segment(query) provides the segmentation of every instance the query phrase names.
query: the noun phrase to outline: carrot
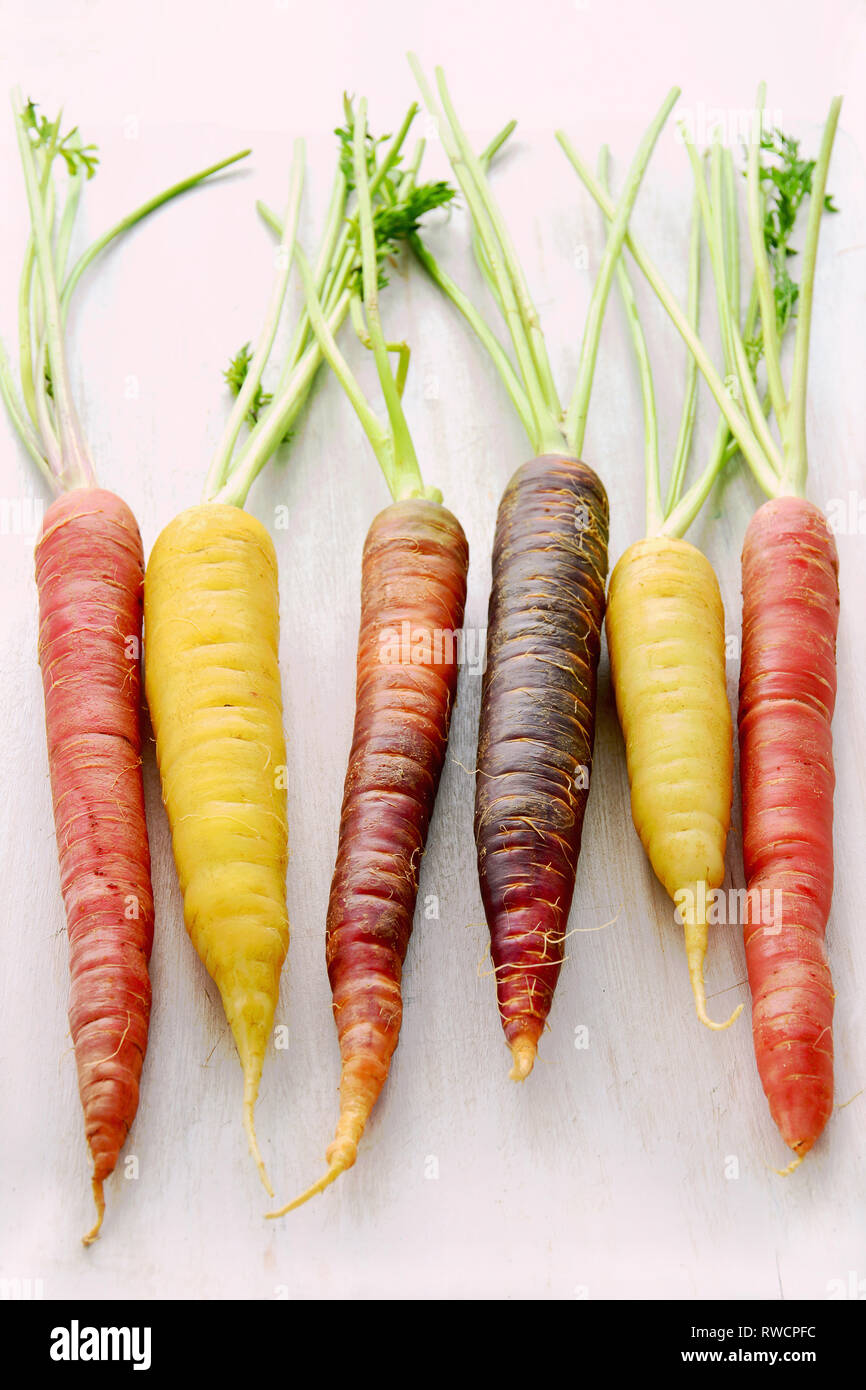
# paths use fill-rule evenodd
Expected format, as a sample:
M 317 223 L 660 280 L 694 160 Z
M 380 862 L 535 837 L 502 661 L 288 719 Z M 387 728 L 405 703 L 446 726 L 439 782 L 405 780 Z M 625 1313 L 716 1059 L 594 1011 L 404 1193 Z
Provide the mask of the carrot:
M 698 1017 L 707 1027 L 720 1028 L 707 1015 L 703 969 L 708 941 L 706 913 L 707 890 L 719 888 L 725 875 L 725 850 L 731 812 L 733 763 L 731 715 L 726 692 L 724 614 L 716 574 L 701 552 L 685 540 L 656 534 L 627 549 L 610 578 L 606 630 L 618 714 L 625 739 L 633 821 L 656 875 L 678 906 L 684 928 L 687 963 Z
M 758 1071 L 775 1121 L 795 1157 L 784 1172 L 794 1169 L 820 1136 L 832 1107 L 832 986 L 823 944 L 832 888 L 832 797 L 834 782 L 830 725 L 835 697 L 835 643 L 839 605 L 837 552 L 825 518 L 804 496 L 807 476 L 806 398 L 810 329 L 820 224 L 824 211 L 835 211 L 825 187 L 842 98 L 832 100 L 817 160 L 802 160 L 796 140 L 763 129 L 765 86 L 760 84 L 747 166 L 748 228 L 755 277 L 744 320 L 740 312 L 736 176 L 730 154 L 713 141 L 708 184 L 700 156 L 685 134 L 713 271 L 728 382 L 723 381 L 695 330 L 642 247 L 630 236 L 625 242 L 687 344 L 721 411 L 715 455 L 703 476 L 710 486 L 721 462 L 740 452 L 768 498 L 749 524 L 743 551 L 743 645 L 738 716 L 747 903 L 744 937 L 753 1007 L 753 1035 Z M 799 286 L 790 279 L 791 236 L 800 204 L 808 196 L 809 213 Z M 607 217 L 614 215 L 610 198 L 564 139 L 567 156 Z M 780 342 L 796 317 L 793 365 L 788 389 L 782 375 Z M 766 396 L 758 394 L 757 362 L 766 364 Z M 775 415 L 778 442 L 767 424 L 767 410 Z M 764 152 L 777 161 L 770 169 L 761 162 Z M 729 387 L 734 380 L 742 410 Z
M 605 490 L 592 470 L 565 456 L 546 456 L 519 467 L 501 499 L 496 528 L 477 767 L 475 825 L 481 890 L 490 932 L 500 1014 L 514 1061 L 514 1078 L 531 1067 L 561 968 L 592 766 L 597 674 L 607 561 L 608 514 Z
M 153 939 L 153 902 L 141 772 L 140 686 L 139 661 L 144 563 L 139 531 L 129 508 L 112 493 L 91 486 L 61 495 L 46 512 L 35 555 L 40 620 L 39 651 L 45 698 L 47 742 L 62 888 L 68 925 L 71 981 L 69 1016 L 88 1144 L 92 1155 L 97 1224 L 84 1241 L 95 1239 L 105 1210 L 103 1184 L 114 1168 L 137 1109 L 140 1077 L 147 1041 L 152 992 L 147 967 Z
M 474 153 L 457 118 L 441 68 L 437 70 L 438 103 L 415 57 L 409 60 L 464 194 L 472 225 L 476 257 L 512 338 L 513 362 L 475 307 L 416 236 L 409 241 L 425 269 L 470 324 L 495 364 L 537 456 L 518 470 L 503 495 L 497 520 L 477 761 L 475 821 L 479 880 L 490 937 L 500 1019 L 512 1059 L 511 1078 L 521 1082 L 531 1073 L 562 965 L 591 774 L 598 665 L 607 571 L 608 505 L 602 481 L 580 457 L 604 311 L 627 223 L 654 145 L 680 92 L 673 88 L 641 141 L 604 251 L 585 324 L 576 384 L 566 412 L 561 405 L 535 307 L 487 177 L 488 166 L 515 126 L 511 121 L 479 156 Z
M 401 975 L 416 907 L 419 869 L 444 759 L 457 683 L 456 635 L 462 626 L 468 559 L 467 542 L 457 519 L 441 504 L 423 498 L 397 501 L 374 518 L 364 545 L 355 722 L 344 791 L 336 864 L 330 892 L 326 932 L 326 957 L 342 1061 L 339 1124 L 326 1156 L 330 1172 L 353 1165 L 361 1135 L 386 1078 L 402 1021 Z
M 353 126 L 353 174 L 358 194 L 363 300 L 355 299 L 351 316 L 358 335 L 373 352 L 388 414 L 387 427 L 376 417 L 340 351 L 325 317 L 309 265 L 298 252 L 308 312 L 320 347 L 348 395 L 377 456 L 394 501 L 373 520 L 364 545 L 354 731 L 345 782 L 336 860 L 326 923 L 326 958 L 341 1056 L 340 1103 L 335 1136 L 326 1153 L 327 1172 L 298 1198 L 268 1216 L 280 1217 L 320 1193 L 355 1162 L 361 1137 L 389 1072 L 402 1021 L 401 975 L 414 918 L 420 866 L 444 759 L 457 684 L 457 641 L 465 607 L 468 548 L 460 523 L 442 504 L 441 492 L 424 485 L 401 400 L 408 364 L 408 346 L 386 343 L 378 303 L 379 266 L 367 156 L 366 100 L 361 101 Z M 416 163 L 402 185 L 409 206 L 420 216 L 425 199 L 412 193 Z M 397 374 L 392 372 L 388 351 L 399 351 Z M 439 200 L 444 202 L 447 185 L 439 185 Z
M 711 1029 L 725 1028 L 740 1014 L 740 1005 L 723 1025 L 714 1023 L 707 1015 L 704 966 L 708 943 L 707 901 L 723 881 L 732 796 L 732 721 L 727 697 L 724 611 L 716 576 L 708 560 L 682 536 L 698 513 L 724 457 L 717 443 L 705 474 L 683 493 L 694 428 L 696 373 L 692 361 L 687 373 L 680 427 L 666 498 L 662 501 L 657 423 L 652 367 L 628 273 L 620 261 L 616 270 L 639 370 L 645 417 L 646 538 L 630 546 L 616 564 L 609 587 L 606 628 L 616 706 L 625 740 L 633 821 L 656 875 L 677 905 L 676 919 L 684 928 L 687 965 L 698 1019 Z M 700 282 L 700 217 L 696 198 L 689 249 L 689 319 L 697 326 Z M 599 173 L 602 186 L 607 184 L 607 147 L 600 154 Z
M 823 514 L 812 504 L 798 497 L 780 497 L 760 506 L 748 526 L 743 549 L 743 629 L 739 711 L 744 861 L 750 908 L 745 927 L 745 950 L 753 1002 L 753 1031 L 758 1071 L 772 1114 L 785 1142 L 800 1158 L 811 1148 L 831 1115 L 833 1096 L 833 987 L 823 941 L 833 888 L 833 768 L 831 724 L 836 692 L 835 644 L 839 610 L 838 561 L 835 542 Z
M 285 880 L 288 853 L 282 701 L 278 663 L 279 624 L 276 553 L 263 525 L 237 507 L 209 504 L 180 513 L 159 535 L 148 562 L 145 586 L 146 685 L 165 803 L 184 902 L 185 924 L 197 951 L 217 984 L 238 1050 L 244 1077 L 244 1122 L 252 1152 L 266 1181 L 255 1137 L 253 1113 L 289 938 Z
M 129 508 L 118 496 L 97 486 L 94 467 L 71 392 L 63 329 L 74 289 L 86 269 L 113 239 L 164 203 L 243 156 L 224 161 L 165 190 L 119 222 L 87 248 L 67 275 L 66 262 L 82 188 L 98 164 L 95 146 L 84 145 L 76 128 L 63 135 L 59 117 L 52 122 L 14 93 L 13 108 L 32 227 L 21 282 L 19 318 L 21 389 L 15 386 L 6 352 L 0 348 L 0 393 L 23 444 L 57 498 L 45 514 L 35 555 L 39 611 L 39 657 L 43 680 L 49 767 L 62 887 L 68 929 L 71 982 L 69 1017 L 88 1144 L 93 1164 L 92 1189 L 98 1217 L 84 1244 L 97 1238 L 105 1212 L 104 1183 L 114 1169 L 137 1110 L 151 1005 L 148 964 L 153 938 L 154 916 L 141 770 L 140 659 L 144 562 L 138 527 Z M 53 165 L 60 158 L 69 174 L 62 216 L 55 222 Z

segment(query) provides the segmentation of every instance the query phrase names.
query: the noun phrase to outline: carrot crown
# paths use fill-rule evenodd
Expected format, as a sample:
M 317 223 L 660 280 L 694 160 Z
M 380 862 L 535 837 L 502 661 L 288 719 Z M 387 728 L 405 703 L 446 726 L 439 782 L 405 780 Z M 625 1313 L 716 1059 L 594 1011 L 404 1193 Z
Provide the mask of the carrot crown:
M 821 214 L 836 210 L 826 194 L 826 180 L 842 98 L 832 100 L 817 161 L 799 160 L 797 142 L 780 133 L 763 131 L 765 86 L 760 84 L 747 161 L 748 227 L 755 274 L 744 318 L 742 314 L 737 183 L 732 155 L 715 135 L 705 162 L 684 129 L 682 135 L 693 170 L 695 189 L 688 309 L 685 313 L 642 246 L 628 233 L 623 241 L 684 340 L 690 355 L 683 418 L 667 501 L 662 507 L 653 439 L 655 411 L 642 337 L 625 270 L 620 271 L 635 347 L 642 365 L 642 383 L 647 424 L 647 515 L 649 532 L 681 536 L 696 516 L 725 464 L 741 452 L 762 489 L 770 496 L 804 494 L 807 468 L 805 406 L 811 314 Z M 721 412 L 710 459 L 700 476 L 684 496 L 681 491 L 694 420 L 694 368 L 700 369 Z M 709 247 L 726 378 L 718 371 L 698 333 L 699 219 Z M 602 176 L 596 179 L 566 136 L 556 133 L 567 158 L 608 219 L 616 213 Z M 787 258 L 794 253 L 788 243 L 802 199 L 811 195 L 800 285 L 796 287 L 787 272 Z M 780 355 L 782 338 L 797 310 L 793 366 L 789 393 L 784 386 Z M 762 396 L 758 384 L 758 364 L 762 356 L 766 364 L 766 390 Z M 778 157 L 782 162 L 767 169 L 762 163 L 762 150 Z M 774 437 L 766 415 L 772 408 L 780 438 Z M 774 193 L 770 200 L 764 193 L 768 184 Z
M 493 196 L 487 176 L 491 161 L 515 127 L 512 120 L 479 156 L 474 153 L 454 109 L 442 69 L 436 68 L 438 103 L 415 55 L 408 58 L 428 109 L 437 122 L 442 143 L 463 192 L 472 221 L 473 246 L 478 263 L 507 328 L 515 358 L 513 362 L 476 307 L 447 274 L 416 235 L 410 244 L 429 275 L 461 312 L 491 356 L 536 452 L 561 451 L 564 442 L 575 456 L 581 453 L 602 324 L 610 287 L 630 215 L 656 141 L 680 92 L 672 88 L 643 138 L 631 166 L 621 202 L 617 208 L 594 288 L 585 324 L 576 382 L 567 410 L 563 410 L 553 376 L 539 318 L 501 212 Z
M 17 89 L 11 98 L 31 222 L 20 282 L 18 319 L 20 389 L 16 386 L 6 350 L 0 343 L 0 392 L 11 420 L 30 456 L 55 493 L 95 483 L 95 471 L 70 386 L 65 344 L 65 330 L 72 294 L 85 271 L 110 242 L 163 204 L 248 155 L 249 151 L 240 152 L 167 188 L 129 214 L 93 242 L 67 272 L 69 253 L 83 184 L 93 176 L 99 161 L 95 145 L 84 145 L 76 126 L 62 136 L 61 113 L 52 121 L 38 113 L 33 101 L 23 102 Z M 57 193 L 52 172 L 58 159 L 66 167 L 67 185 L 61 215 L 57 219 Z
M 244 505 L 250 486 L 275 451 L 290 438 L 323 358 L 333 367 L 359 414 L 391 487 L 403 495 L 425 492 L 400 402 L 409 362 L 409 347 L 384 341 L 378 306 L 378 290 L 385 281 L 381 267 L 387 255 L 416 228 L 421 215 L 454 196 L 447 183 L 416 184 L 424 143 L 419 142 L 408 170 L 401 168 L 402 147 L 419 108 L 413 103 L 380 159 L 377 148 L 384 142 L 369 135 L 364 101 L 356 118 L 352 102 L 344 96 L 345 125 L 339 128 L 340 154 L 322 237 L 314 266 L 309 265 L 296 236 L 303 175 L 303 142 L 296 142 L 287 209 L 282 221 L 260 202 L 258 208 L 265 221 L 280 237 L 277 272 L 265 321 L 254 351 L 242 347 L 225 375 L 237 397 L 207 479 L 203 500 Z M 336 345 L 336 337 L 348 314 L 362 341 L 374 352 L 388 411 L 389 429 L 382 428 Z M 264 392 L 263 382 L 293 263 L 301 275 L 305 300 L 274 391 Z M 250 431 L 240 447 L 235 448 L 245 422 Z M 398 353 L 396 376 L 391 373 L 389 356 Z M 355 206 L 350 216 L 349 201 L 354 193 Z

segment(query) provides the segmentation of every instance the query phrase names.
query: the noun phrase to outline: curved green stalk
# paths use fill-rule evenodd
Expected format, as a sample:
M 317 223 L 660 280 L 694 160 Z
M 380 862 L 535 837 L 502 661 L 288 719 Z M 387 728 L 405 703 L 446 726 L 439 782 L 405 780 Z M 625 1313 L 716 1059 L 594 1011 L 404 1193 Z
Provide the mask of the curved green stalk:
M 301 267 L 299 246 L 294 253 L 304 281 L 305 298 L 273 396 L 231 461 L 229 474 L 213 500 L 243 506 L 252 484 L 301 414 L 323 357 L 323 344 L 336 351 L 341 369 L 350 370 L 336 348 L 335 338 L 352 305 L 354 279 L 358 270 L 358 211 L 346 217 L 347 180 L 338 168 L 332 190 L 314 272 L 305 258 Z M 425 146 L 418 141 L 411 163 L 401 175 L 395 191 L 389 176 L 399 161 L 400 152 L 419 107 L 412 103 L 395 135 L 390 140 L 381 162 L 369 173 L 364 165 L 370 201 L 378 194 L 384 206 L 392 207 L 411 192 Z M 408 349 L 400 345 L 396 376 L 391 382 L 399 405 L 408 366 Z M 265 223 L 282 238 L 284 224 L 261 200 L 255 204 Z M 376 433 L 376 443 L 390 439 L 386 433 Z
M 278 238 L 282 235 L 283 226 L 280 220 L 276 213 L 265 204 L 262 199 L 257 199 L 255 207 L 268 227 L 276 234 Z
M 70 300 L 78 281 L 89 266 L 111 241 L 167 202 L 235 163 L 249 156 L 251 151 L 247 149 L 214 164 L 196 174 L 182 180 L 150 199 L 117 223 L 90 245 L 77 260 L 63 286 L 61 301 L 64 323 L 67 317 Z
M 695 357 L 697 364 L 756 478 L 769 496 L 775 496 L 777 489 L 776 479 L 747 420 L 731 399 L 724 383 L 688 319 L 653 262 L 631 234 L 627 232 L 624 243 L 655 292 L 678 331 Z M 616 212 L 615 207 L 564 133 L 559 131 L 556 136 L 573 168 L 602 211 L 612 218 Z
M 337 344 L 333 331 L 326 319 L 316 293 L 311 270 L 303 251 L 298 247 L 297 260 L 303 286 L 308 314 L 321 351 L 340 382 L 356 413 L 376 455 L 393 497 L 397 501 L 398 472 L 394 465 L 391 441 L 388 433 L 368 402 L 357 380 Z
M 513 288 L 520 316 L 525 328 L 542 396 L 548 409 L 555 418 L 561 413 L 561 407 L 536 309 L 529 292 L 521 265 L 510 237 L 507 225 L 490 190 L 484 167 L 474 152 L 457 118 L 449 93 L 443 69 L 437 66 L 435 72 L 439 94 L 447 117 L 480 195 L 484 201 L 496 236 L 501 247 L 506 270 Z
M 659 532 L 663 536 L 681 538 L 689 528 L 704 504 L 722 468 L 731 456 L 727 443 L 730 431 L 724 416 L 720 416 L 709 461 L 703 472 L 667 516 Z M 735 444 L 734 452 L 740 447 Z
M 738 201 L 736 191 L 736 177 L 730 148 L 724 147 L 721 151 L 723 186 L 721 200 L 723 211 L 724 233 L 724 242 L 726 250 L 726 281 L 728 286 L 733 323 L 739 328 L 741 319 L 741 275 L 739 241 Z
M 240 453 L 224 486 L 211 500 L 215 502 L 244 507 L 251 486 L 285 436 L 286 431 L 302 409 L 323 356 L 320 344 L 325 338 L 332 342 L 348 311 L 349 292 L 345 290 L 328 320 L 322 318 L 321 337 L 307 348 L 293 370 L 285 388 L 286 404 L 278 411 L 269 410 L 259 422 L 248 442 L 248 447 Z M 301 248 L 296 246 L 295 261 L 301 274 L 306 293 L 305 271 L 309 276 L 314 297 L 315 293 L 308 265 Z M 308 297 L 308 312 L 315 325 L 315 317 Z
M 477 229 L 473 221 L 471 236 L 472 246 L 476 262 L 501 313 L 505 312 L 499 291 Z M 512 119 L 506 125 L 489 143 L 479 157 L 479 165 L 486 175 L 493 158 L 516 127 L 517 121 Z
M 366 99 L 361 98 L 355 123 L 353 158 L 358 207 L 362 268 L 364 311 L 373 354 L 390 424 L 392 451 L 392 462 L 398 490 L 391 489 L 395 500 L 424 493 L 424 487 L 414 447 L 392 371 L 379 311 L 378 290 L 379 270 L 373 222 L 372 204 L 366 158 Z
M 402 399 L 411 358 L 411 349 L 407 342 L 387 342 L 386 346 L 389 354 L 398 354 L 398 365 L 395 377 L 395 384 L 398 396 Z M 352 293 L 350 300 L 350 318 L 357 337 L 364 347 L 371 351 L 373 346 L 364 316 L 362 302 L 357 294 Z
M 615 268 L 638 366 L 643 406 L 644 426 L 646 516 L 647 536 L 652 537 L 658 533 L 664 518 L 660 490 L 658 432 L 656 406 L 650 357 L 641 324 L 636 299 L 622 257 L 617 255 Z M 599 155 L 598 174 L 600 185 L 609 193 L 607 172 L 608 158 L 607 146 L 603 146 Z M 609 229 L 611 224 L 606 219 L 606 225 Z
M 45 458 L 41 442 L 33 430 L 24 405 L 16 390 L 8 355 L 4 345 L 0 340 L 0 393 L 12 421 L 26 449 L 53 490 L 59 491 L 58 478 Z
M 664 515 L 668 516 L 681 498 L 688 460 L 690 455 L 697 407 L 697 364 L 693 355 L 686 351 L 686 377 L 682 411 L 668 490 L 664 505 Z M 701 218 L 699 195 L 696 189 L 693 196 L 690 237 L 687 315 L 688 320 L 696 334 L 699 326 L 700 298 Z
M 764 352 L 770 396 L 783 442 L 787 440 L 787 396 L 782 378 L 780 351 L 773 280 L 765 241 L 763 196 L 760 179 L 760 154 L 766 90 L 765 83 L 760 83 L 756 99 L 756 108 L 748 151 L 747 184 L 748 227 L 754 267 L 755 281 L 760 309 Z
M 33 373 L 33 354 L 31 318 L 32 312 L 33 274 L 35 263 L 35 242 L 31 232 L 27 242 L 21 275 L 19 280 L 18 305 L 19 370 L 23 401 L 31 421 L 38 428 L 36 401 Z
M 203 501 L 221 489 L 229 470 L 233 448 L 261 383 L 262 377 L 275 337 L 286 294 L 293 256 L 303 187 L 305 150 L 303 139 L 295 141 L 284 229 L 277 252 L 278 270 L 262 329 L 245 378 L 226 423 L 205 483 Z
M 95 481 L 95 472 L 79 421 L 71 390 L 66 361 L 60 300 L 54 273 L 53 254 L 31 141 L 23 123 L 20 95 L 16 92 L 12 95 L 16 133 L 24 175 L 42 292 L 46 339 L 51 365 L 55 413 L 62 452 L 61 479 L 66 486 L 91 486 Z
M 806 430 L 806 398 L 809 346 L 817 253 L 821 219 L 824 208 L 828 170 L 842 102 L 842 97 L 835 97 L 831 104 L 813 176 L 811 197 L 800 283 L 789 406 L 790 421 L 788 454 L 783 481 L 784 488 L 800 495 L 804 495 L 808 461 Z
M 513 267 L 509 267 L 503 245 L 498 237 L 492 213 L 492 197 L 450 103 L 443 105 L 446 115 L 441 113 L 416 57 L 410 53 L 409 61 L 428 109 L 436 121 L 443 146 L 466 199 L 474 227 L 478 232 L 497 290 L 497 295 L 514 349 L 520 374 L 534 421 L 532 440 L 534 451 L 556 450 L 562 446 L 559 402 L 552 411 L 545 396 L 532 348 L 530 331 L 521 313 L 512 278 Z
M 19 371 L 24 401 L 33 424 L 39 428 L 35 381 L 33 374 L 33 335 L 34 327 L 37 338 L 41 337 L 43 316 L 39 275 L 34 278 L 36 259 L 35 237 L 32 230 L 27 242 L 19 285 L 18 304 L 19 348 Z M 55 193 L 48 156 L 53 160 L 56 147 L 58 126 L 55 126 L 52 138 L 46 151 L 33 150 L 39 185 L 40 198 L 47 201 L 46 221 L 49 229 L 53 226 Z
M 476 334 L 490 356 L 499 374 L 530 440 L 534 445 L 536 428 L 529 401 L 510 360 L 499 342 L 475 306 L 438 263 L 418 236 L 414 234 L 409 240 L 410 247 L 429 276 L 452 302 Z
M 37 383 L 39 378 L 33 376 L 33 355 L 34 333 L 38 342 L 43 334 L 43 313 L 40 276 L 34 274 L 36 263 L 36 246 L 32 230 L 27 242 L 19 287 L 18 310 L 19 336 L 19 369 L 25 406 L 33 424 L 39 430 L 39 420 L 46 407 L 37 405 Z M 59 136 L 60 116 L 53 125 L 50 139 L 46 149 L 33 149 L 34 165 L 38 179 L 39 194 L 46 207 L 46 222 L 50 240 L 52 235 L 55 215 L 55 191 L 51 173 Z M 44 381 L 39 384 L 44 397 Z
M 768 463 L 776 474 L 780 474 L 783 464 L 782 454 L 771 432 L 760 402 L 752 373 L 748 363 L 739 327 L 734 316 L 727 275 L 728 257 L 725 241 L 721 147 L 717 137 L 714 141 L 711 156 L 712 198 L 706 187 L 700 157 L 685 131 L 684 141 L 692 166 L 711 257 L 717 299 L 718 313 L 727 373 L 732 382 L 738 382 L 752 429 L 763 449 Z
M 668 94 L 640 143 L 628 172 L 620 199 L 613 217 L 585 323 L 576 383 L 567 411 L 565 425 L 566 438 L 573 453 L 579 457 L 583 446 L 589 402 L 605 308 L 614 271 L 620 256 L 631 213 L 647 166 L 660 133 L 681 91 L 675 86 Z
M 343 173 L 338 169 L 333 187 L 314 276 L 316 290 L 326 316 L 330 315 L 340 300 L 355 266 L 356 254 L 353 239 L 357 223 L 357 214 L 347 219 L 345 211 L 347 189 Z M 307 349 L 312 329 L 305 308 L 298 322 L 274 395 L 269 411 L 287 410 L 293 419 L 297 413 L 293 401 L 293 390 L 288 386 L 295 367 Z M 406 137 L 419 108 L 413 101 L 370 181 L 371 198 L 377 195 L 398 158 Z M 264 221 L 280 237 L 284 229 L 276 214 L 259 199 L 255 205 Z M 258 436 L 264 448 L 264 433 Z

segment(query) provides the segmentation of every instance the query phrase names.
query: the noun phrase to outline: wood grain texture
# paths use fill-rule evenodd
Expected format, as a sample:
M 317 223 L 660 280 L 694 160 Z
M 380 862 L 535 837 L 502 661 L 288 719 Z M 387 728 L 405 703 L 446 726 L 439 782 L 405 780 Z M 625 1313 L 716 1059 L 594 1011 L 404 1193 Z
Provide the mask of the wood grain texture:
M 631 824 L 623 749 L 602 650 L 594 774 L 565 961 L 538 1066 L 522 1088 L 506 1078 L 471 831 L 481 672 L 465 666 L 418 899 L 437 898 L 439 917 L 418 915 L 405 966 L 402 1043 L 354 1169 L 321 1199 L 279 1224 L 263 1221 L 264 1203 L 237 1119 L 242 1081 L 220 1002 L 186 935 L 151 742 L 144 763 L 156 906 L 151 1038 L 133 1141 L 138 1179 L 111 1178 L 103 1239 L 88 1252 L 78 1242 L 90 1214 L 87 1156 L 67 1028 L 67 952 L 53 835 L 36 642 L 32 536 L 10 519 L 0 535 L 0 749 L 7 780 L 0 806 L 0 1128 L 0 1278 L 41 1278 L 46 1297 L 342 1297 L 358 1295 L 568 1298 L 827 1297 L 829 1281 L 865 1274 L 866 1056 L 863 844 L 866 533 L 837 534 L 842 586 L 837 707 L 836 884 L 827 940 L 836 986 L 836 1110 L 818 1147 L 790 1179 L 772 1173 L 785 1157 L 756 1074 L 747 1017 L 721 1038 L 695 1022 L 678 929 Z M 256 147 L 252 171 L 185 199 L 136 232 L 82 282 L 70 326 L 74 379 L 101 480 L 131 502 L 148 549 L 170 516 L 196 501 L 227 408 L 220 371 L 259 326 L 273 271 L 272 246 L 253 214 L 254 197 L 282 203 L 294 134 L 307 135 L 310 172 L 301 234 L 312 246 L 327 199 L 341 89 L 367 92 L 374 128 L 392 131 L 415 91 L 402 54 L 411 43 L 427 66 L 445 62 L 458 110 L 479 145 L 513 113 L 521 131 L 493 178 L 546 330 L 557 380 L 569 391 L 603 235 L 599 220 L 552 139 L 563 123 L 590 159 L 607 138 L 617 181 L 669 82 L 680 81 L 691 114 L 724 102 L 747 109 L 758 77 L 767 78 L 771 105 L 812 152 L 832 93 L 847 93 L 829 184 L 842 211 L 822 232 L 809 381 L 810 497 L 824 507 L 853 493 L 864 508 L 864 224 L 862 37 L 855 4 L 836 0 L 822 25 L 790 23 L 790 3 L 731 0 L 717 28 L 684 0 L 649 8 L 631 2 L 615 30 L 609 6 L 540 2 L 530 30 L 509 27 L 495 2 L 383 5 L 378 28 L 336 0 L 303 11 L 303 43 L 293 45 L 298 7 L 261 0 L 231 42 L 199 1 L 134 9 L 99 2 L 36 16 L 2 2 L 10 42 L 0 59 L 0 88 L 19 80 L 41 102 L 64 107 L 101 148 L 101 172 L 87 189 L 84 232 L 93 235 L 163 183 L 247 143 Z M 352 724 L 361 549 L 368 524 L 388 496 L 355 418 L 334 380 L 323 377 L 290 454 L 258 481 L 250 507 L 272 532 L 280 565 L 282 671 L 289 778 L 291 945 L 277 1013 L 290 1043 L 265 1061 L 257 1130 L 278 1195 L 286 1199 L 317 1174 L 335 1110 L 340 1061 L 324 959 L 324 924 Z M 471 557 L 466 627 L 486 624 L 490 549 L 500 491 L 529 451 L 504 392 L 468 332 L 415 267 L 397 267 L 381 302 L 389 333 L 414 345 L 405 403 L 424 470 L 465 525 Z M 605 328 L 584 453 L 611 497 L 611 564 L 642 531 L 640 397 L 622 310 L 614 298 Z M 684 293 L 690 173 L 673 132 L 661 139 L 634 221 L 674 286 Z M 739 551 L 758 491 L 738 474 L 690 532 L 719 573 L 729 635 L 739 637 Z M 13 340 L 19 256 L 26 235 L 23 192 L 8 114 L 0 122 L 0 331 Z M 663 451 L 674 451 L 684 355 L 662 313 L 637 285 L 655 361 Z M 708 993 L 719 1014 L 747 996 L 741 930 L 716 928 L 707 967 Z M 460 211 L 431 238 L 452 272 L 484 303 Z M 42 496 L 26 456 L 2 425 L 0 499 Z M 742 886 L 739 803 L 735 797 L 726 882 Z M 702 389 L 696 460 L 707 458 L 716 414 Z M 346 338 L 346 353 L 375 393 L 370 357 Z M 445 174 L 443 153 L 431 143 L 430 173 Z M 735 708 L 738 664 L 730 660 L 727 687 Z

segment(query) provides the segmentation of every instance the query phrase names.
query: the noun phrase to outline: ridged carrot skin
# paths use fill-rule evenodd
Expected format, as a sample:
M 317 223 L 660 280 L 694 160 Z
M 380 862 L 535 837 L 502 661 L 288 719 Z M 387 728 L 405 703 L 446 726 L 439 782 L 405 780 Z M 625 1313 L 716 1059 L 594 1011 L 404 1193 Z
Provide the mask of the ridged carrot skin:
M 363 551 L 361 616 L 357 660 L 356 712 L 342 805 L 338 849 L 327 914 L 326 957 L 341 1055 L 340 1112 L 335 1137 L 327 1152 L 328 1174 L 284 1211 L 301 1204 L 354 1164 L 360 1138 L 387 1076 L 402 1022 L 401 974 L 413 923 L 420 866 L 445 754 L 458 676 L 457 636 L 462 627 L 469 551 L 460 523 L 443 505 L 420 498 L 391 503 L 371 524 Z
M 744 935 L 753 1010 L 753 1034 L 757 1065 L 772 1115 L 786 1144 L 801 1158 L 821 1135 L 833 1105 L 833 987 L 823 942 L 833 888 L 832 824 L 834 783 L 831 725 L 836 693 L 836 640 L 839 607 L 838 558 L 834 538 L 820 509 L 800 498 L 784 497 L 767 501 L 754 515 L 747 530 L 742 557 L 743 625 L 739 718 L 744 863 L 751 908 Z M 771 924 L 758 920 L 762 892 L 770 909 Z M 780 893 L 780 912 L 772 913 L 775 892 Z
M 658 879 L 683 911 L 688 968 L 699 1018 L 709 1026 L 716 1027 L 707 1016 L 703 972 L 707 943 L 705 893 L 722 885 L 725 871 L 725 850 L 731 812 L 733 763 L 732 720 L 727 696 L 724 612 L 717 579 L 710 563 L 696 547 L 681 539 L 654 536 L 629 547 L 615 567 L 609 588 L 606 630 L 618 714 L 625 741 L 633 821 Z
M 153 940 L 153 902 L 141 772 L 140 655 L 144 562 L 138 527 L 126 503 L 109 491 L 88 487 L 61 495 L 46 512 L 35 555 L 39 610 L 39 655 L 44 690 L 49 764 L 62 886 L 68 926 L 71 980 L 69 1016 L 88 1143 L 93 1160 L 93 1191 L 99 1217 L 85 1244 L 97 1238 L 104 1212 L 103 1184 L 113 1170 L 137 1110 L 140 1076 L 147 1043 L 151 998 L 148 964 Z
M 259 521 L 235 506 L 210 503 L 185 510 L 162 531 L 153 548 L 145 579 L 145 676 L 163 792 L 183 899 L 186 928 L 203 962 L 219 989 L 244 1073 L 244 1124 L 264 1183 L 269 1186 L 255 1139 L 253 1112 L 272 1025 L 289 935 L 285 880 L 288 855 L 282 698 L 278 662 L 279 616 L 276 555 L 270 537 Z
M 512 476 L 500 503 L 495 534 L 476 776 L 475 828 L 480 884 L 490 934 L 500 1018 L 514 1061 L 511 1077 L 520 1081 L 530 1073 L 564 958 L 564 943 L 574 887 L 592 764 L 596 703 L 596 687 L 607 574 L 608 502 L 601 482 L 591 468 L 568 456 L 546 455 L 527 462 Z

